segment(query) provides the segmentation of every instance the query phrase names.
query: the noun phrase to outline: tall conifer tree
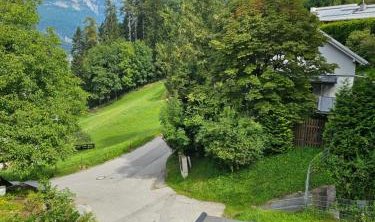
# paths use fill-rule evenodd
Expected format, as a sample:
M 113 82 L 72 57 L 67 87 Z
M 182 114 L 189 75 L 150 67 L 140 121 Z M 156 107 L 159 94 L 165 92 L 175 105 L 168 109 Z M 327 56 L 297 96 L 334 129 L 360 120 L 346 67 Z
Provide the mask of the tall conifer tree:
M 106 0 L 106 16 L 104 21 L 101 25 L 99 32 L 100 38 L 101 41 L 106 42 L 115 40 L 120 37 L 120 33 L 116 7 L 112 1 L 113 0 Z

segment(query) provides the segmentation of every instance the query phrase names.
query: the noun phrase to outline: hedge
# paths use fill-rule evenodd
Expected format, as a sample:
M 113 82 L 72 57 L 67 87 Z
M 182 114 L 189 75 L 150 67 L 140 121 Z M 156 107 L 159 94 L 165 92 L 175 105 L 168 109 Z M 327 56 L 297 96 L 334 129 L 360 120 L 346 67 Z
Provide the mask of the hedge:
M 325 32 L 330 35 L 341 43 L 346 44 L 346 41 L 349 36 L 353 31 L 369 29 L 371 30 L 371 33 L 375 34 L 375 18 L 368 18 L 370 19 L 365 19 L 346 21 L 341 21 L 329 23 L 324 23 L 326 24 L 321 25 L 321 29 Z

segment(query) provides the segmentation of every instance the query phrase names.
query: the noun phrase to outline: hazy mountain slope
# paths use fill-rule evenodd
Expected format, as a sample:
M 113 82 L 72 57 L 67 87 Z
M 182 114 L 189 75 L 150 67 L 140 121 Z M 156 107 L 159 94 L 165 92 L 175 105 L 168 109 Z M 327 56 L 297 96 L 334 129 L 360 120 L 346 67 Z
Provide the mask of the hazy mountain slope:
M 71 44 L 71 40 L 75 30 L 77 26 L 82 25 L 87 16 L 94 17 L 100 24 L 104 19 L 104 14 L 105 8 L 104 6 L 105 0 L 44 0 L 38 9 L 40 17 L 39 29 L 43 31 L 48 27 L 53 27 L 62 40 L 64 49 L 70 50 Z M 115 0 L 118 6 L 121 0 Z

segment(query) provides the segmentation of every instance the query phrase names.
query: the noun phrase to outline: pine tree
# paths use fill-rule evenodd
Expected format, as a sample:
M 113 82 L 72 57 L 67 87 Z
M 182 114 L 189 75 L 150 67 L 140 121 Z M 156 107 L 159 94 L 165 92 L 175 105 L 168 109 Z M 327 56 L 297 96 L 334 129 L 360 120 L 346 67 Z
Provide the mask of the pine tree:
M 97 45 L 99 41 L 98 40 L 98 31 L 97 24 L 94 18 L 90 17 L 87 17 L 85 21 L 84 35 L 85 37 L 85 49 L 86 51 Z
M 130 41 L 143 40 L 145 36 L 146 27 L 145 20 L 145 1 L 139 0 L 124 0 L 123 2 L 124 6 L 122 10 L 124 17 L 123 25 L 125 32 L 125 38 L 129 40 Z
M 72 47 L 71 54 L 73 58 L 71 67 L 74 74 L 79 77 L 82 77 L 82 67 L 85 50 L 85 37 L 80 27 L 77 27 L 75 34 L 74 34 Z
M 117 15 L 117 12 L 116 7 L 112 1 L 113 0 L 106 0 L 106 16 L 104 21 L 101 25 L 101 26 L 99 30 L 100 40 L 104 42 L 112 41 L 115 40 L 120 37 L 120 33 Z
M 355 199 L 372 199 L 375 195 L 375 105 L 375 75 L 373 74 L 362 79 L 358 78 L 351 89 L 347 87 L 341 89 L 336 98 L 336 102 L 335 107 L 330 116 L 324 134 L 325 147 L 329 149 L 330 157 L 328 168 L 330 169 L 336 185 L 338 195 L 340 198 Z

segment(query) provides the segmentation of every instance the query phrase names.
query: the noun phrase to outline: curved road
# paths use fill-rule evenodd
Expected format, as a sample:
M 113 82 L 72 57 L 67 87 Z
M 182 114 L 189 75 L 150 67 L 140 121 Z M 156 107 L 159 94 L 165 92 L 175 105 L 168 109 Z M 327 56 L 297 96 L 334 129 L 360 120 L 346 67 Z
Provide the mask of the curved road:
M 203 212 L 207 212 L 211 216 L 221 216 L 225 206 L 217 203 L 203 202 L 188 198 L 177 194 L 171 189 L 164 185 L 164 176 L 166 161 L 171 154 L 171 150 L 161 138 L 157 138 L 152 141 L 130 153 L 96 167 L 67 176 L 59 178 L 53 179 L 52 183 L 60 188 L 69 188 L 72 192 L 76 194 L 76 201 L 78 208 L 82 211 L 92 211 L 100 222 L 192 222 Z

